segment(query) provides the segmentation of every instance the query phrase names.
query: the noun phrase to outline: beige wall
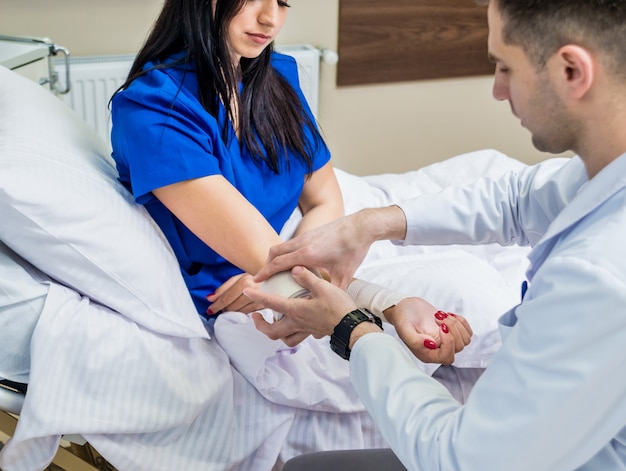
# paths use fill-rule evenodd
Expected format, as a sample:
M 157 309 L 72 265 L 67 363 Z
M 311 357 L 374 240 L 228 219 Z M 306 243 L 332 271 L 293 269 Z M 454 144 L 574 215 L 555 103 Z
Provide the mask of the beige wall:
M 403 172 L 465 152 L 486 148 L 494 148 L 530 163 L 546 158 L 533 149 L 529 134 L 510 113 L 508 103 L 497 103 L 491 96 L 492 77 L 484 77 L 375 86 L 345 87 L 337 88 L 335 84 L 335 66 L 322 63 L 319 120 L 334 156 L 335 166 L 360 175 L 388 172 Z M 162 0 L 0 0 L 0 34 L 44 36 L 69 49 L 74 56 L 101 54 L 133 53 L 140 46 L 161 5 Z M 309 43 L 315 46 L 337 50 L 338 0 L 293 0 L 289 19 L 278 40 L 280 44 Z

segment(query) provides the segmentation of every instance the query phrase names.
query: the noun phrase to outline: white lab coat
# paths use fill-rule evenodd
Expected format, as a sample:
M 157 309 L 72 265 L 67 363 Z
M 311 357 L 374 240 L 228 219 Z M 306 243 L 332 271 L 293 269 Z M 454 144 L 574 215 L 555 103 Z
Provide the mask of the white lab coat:
M 534 245 L 527 274 L 530 285 L 523 302 L 500 318 L 503 345 L 475 386 L 464 407 L 451 398 L 447 391 L 415 368 L 409 356 L 384 334 L 367 334 L 355 344 L 350 361 L 351 377 L 360 396 L 398 456 L 410 470 L 464 470 L 497 471 L 620 470 L 626 469 L 626 378 L 622 367 L 626 362 L 626 153 L 588 182 L 583 164 L 577 156 L 563 166 L 562 160 L 551 160 L 493 182 L 485 180 L 472 187 L 446 189 L 445 197 L 429 196 L 401 204 L 409 222 L 406 243 L 473 243 L 493 241 Z

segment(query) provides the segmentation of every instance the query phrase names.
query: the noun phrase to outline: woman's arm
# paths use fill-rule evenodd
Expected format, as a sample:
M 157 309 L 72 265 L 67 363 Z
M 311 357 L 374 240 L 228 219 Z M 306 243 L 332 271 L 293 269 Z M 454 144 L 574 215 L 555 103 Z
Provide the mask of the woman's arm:
M 223 176 L 215 175 L 180 182 L 153 190 L 154 195 L 184 224 L 199 238 L 230 262 L 247 273 L 230 279 L 207 298 L 212 303 L 209 308 L 213 314 L 226 309 L 249 312 L 263 308 L 242 295 L 243 289 L 254 284 L 250 275 L 254 275 L 265 263 L 270 247 L 283 241 L 263 216 Z M 327 164 L 312 175 L 305 185 L 299 201 L 304 216 L 297 231 L 303 231 L 336 218 L 343 212 L 343 201 L 336 178 L 331 166 Z
M 153 194 L 184 224 L 201 240 L 234 265 L 251 274 L 255 274 L 263 265 L 267 258 L 269 247 L 280 243 L 281 239 L 264 217 L 220 174 L 206 177 L 184 181 L 153 190 Z
M 318 170 L 314 172 L 311 176 L 305 183 L 303 190 L 299 199 L 299 206 L 303 214 L 303 218 L 297 228 L 294 237 L 313 228 L 318 227 L 344 215 L 343 197 L 332 166 L 329 162 Z

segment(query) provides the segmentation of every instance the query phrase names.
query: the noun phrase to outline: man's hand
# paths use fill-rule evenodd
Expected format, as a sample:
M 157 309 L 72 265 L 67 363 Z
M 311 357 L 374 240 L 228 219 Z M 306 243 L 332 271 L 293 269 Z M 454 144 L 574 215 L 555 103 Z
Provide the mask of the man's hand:
M 291 272 L 296 282 L 311 292 L 309 298 L 287 298 L 264 292 L 257 288 L 245 289 L 244 294 L 253 301 L 285 315 L 282 319 L 271 324 L 265 321 L 260 313 L 252 313 L 256 328 L 272 339 L 281 339 L 289 346 L 295 346 L 309 335 L 319 338 L 332 334 L 335 327 L 347 313 L 355 309 L 355 304 L 345 291 L 320 278 L 310 271 L 301 266 L 293 267 Z
M 406 219 L 402 210 L 397 205 L 384 208 L 369 208 L 338 219 L 323 226 L 311 230 L 270 249 L 267 264 L 255 275 L 255 281 L 260 282 L 279 272 L 288 270 L 295 266 L 306 266 L 326 274 L 332 283 L 343 289 L 347 287 L 357 269 L 364 259 L 371 244 L 377 240 L 392 239 L 402 239 L 406 232 Z
M 266 265 L 255 275 L 255 281 L 260 282 L 279 272 L 289 270 L 293 267 L 299 265 L 317 269 L 327 274 L 333 284 L 345 288 L 351 280 L 354 273 L 367 253 L 370 243 L 366 238 L 359 238 L 354 232 L 354 216 L 347 216 L 320 227 L 310 230 L 284 243 L 271 247 Z

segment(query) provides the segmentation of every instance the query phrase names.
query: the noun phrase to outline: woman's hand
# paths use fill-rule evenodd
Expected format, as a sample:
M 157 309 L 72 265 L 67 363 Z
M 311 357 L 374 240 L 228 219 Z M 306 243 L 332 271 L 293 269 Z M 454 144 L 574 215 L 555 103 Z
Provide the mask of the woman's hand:
M 473 332 L 467 320 L 462 316 L 437 310 L 434 306 L 421 298 L 415 297 L 410 297 L 404 299 L 397 304 L 384 311 L 385 318 L 394 325 L 398 335 L 416 357 L 426 363 L 450 364 L 454 361 L 455 355 L 470 343 Z
M 243 290 L 247 288 L 254 288 L 260 285 L 255 283 L 251 275 L 245 273 L 233 276 L 218 288 L 215 293 L 207 296 L 207 300 L 212 303 L 209 307 L 207 314 L 211 315 L 220 313 L 226 311 L 233 311 L 242 312 L 246 314 L 265 308 L 262 304 L 253 301 L 243 294 Z

